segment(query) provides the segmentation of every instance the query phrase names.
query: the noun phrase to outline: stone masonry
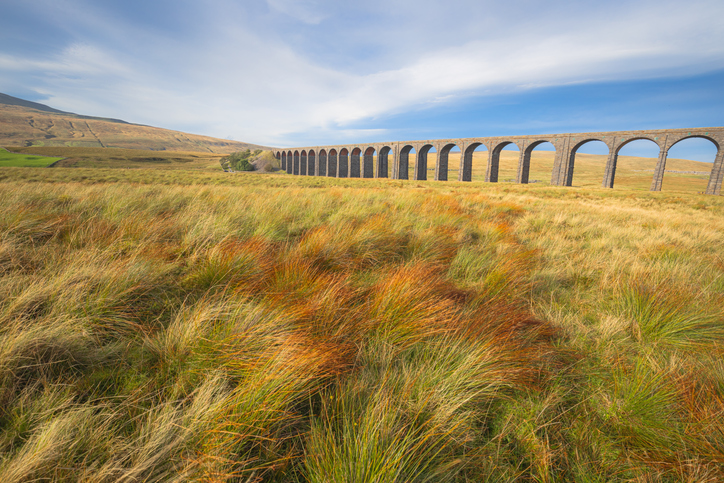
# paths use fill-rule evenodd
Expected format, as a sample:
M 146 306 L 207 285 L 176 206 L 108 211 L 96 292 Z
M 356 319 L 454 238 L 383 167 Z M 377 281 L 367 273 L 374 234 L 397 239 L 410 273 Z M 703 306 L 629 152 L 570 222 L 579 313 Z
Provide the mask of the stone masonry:
M 613 188 L 619 151 L 626 145 L 635 140 L 646 139 L 655 143 L 660 151 L 651 186 L 652 191 L 661 191 L 669 149 L 681 140 L 692 138 L 704 138 L 712 142 L 718 150 L 712 168 L 706 193 L 720 196 L 724 173 L 724 127 L 705 128 L 579 133 L 426 140 L 380 143 L 301 147 L 272 150 L 286 173 L 314 176 L 347 177 L 390 177 L 394 179 L 408 179 L 409 154 L 414 150 L 417 156 L 414 168 L 414 180 L 427 180 L 427 154 L 434 148 L 438 155 L 438 161 L 435 167 L 435 180 L 447 181 L 451 150 L 456 146 L 460 151 L 459 181 L 472 181 L 472 157 L 474 150 L 483 145 L 488 151 L 486 182 L 497 182 L 500 154 L 505 146 L 513 143 L 520 151 L 516 183 L 528 183 L 531 153 L 540 144 L 547 142 L 554 146 L 556 153 L 550 184 L 560 186 L 571 186 L 574 172 L 576 152 L 585 144 L 591 141 L 601 141 L 607 145 L 609 152 L 602 187 Z M 377 155 L 377 166 L 373 165 Z

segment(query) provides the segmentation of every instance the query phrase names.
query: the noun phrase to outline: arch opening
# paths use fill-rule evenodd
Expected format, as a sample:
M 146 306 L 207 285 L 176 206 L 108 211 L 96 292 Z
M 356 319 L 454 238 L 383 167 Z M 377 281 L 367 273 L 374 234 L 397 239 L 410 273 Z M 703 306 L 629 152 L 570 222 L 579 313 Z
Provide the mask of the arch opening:
M 535 183 L 540 182 L 552 173 L 556 152 L 556 148 L 550 141 L 540 140 L 532 143 L 525 149 L 518 171 L 517 182 L 522 184 Z M 534 167 L 532 173 L 530 166 Z
M 667 185 L 673 185 L 673 189 L 680 191 L 713 194 L 721 193 L 722 175 L 722 148 L 712 139 L 702 135 L 692 135 L 677 141 L 670 146 L 663 160 L 661 173 L 656 172 L 659 181 L 658 185 L 659 191 L 663 186 L 663 177 L 667 178 Z M 652 184 L 652 190 L 657 181 L 655 178 Z
M 392 148 L 388 146 L 385 146 L 381 148 L 377 157 L 376 172 L 376 177 L 381 178 L 389 178 L 389 158 Z
M 660 147 L 654 140 L 647 138 L 633 138 L 619 145 L 614 153 L 609 158 L 602 187 L 613 188 L 616 181 L 630 188 L 643 189 L 649 189 L 652 177 L 661 153 Z
M 295 175 L 299 175 L 300 173 L 300 156 L 299 151 L 295 151 L 294 153 L 294 157 L 293 174 Z
M 348 149 L 344 148 L 340 151 L 338 165 L 338 177 L 349 177 L 349 153 Z
M 302 150 L 301 152 L 300 159 L 300 170 L 299 174 L 302 175 L 307 175 L 307 154 L 306 150 Z
M 425 144 L 420 148 L 416 158 L 414 174 L 414 180 L 428 180 L 428 171 L 434 171 L 437 158 L 437 149 L 431 144 Z M 431 168 L 427 167 L 429 166 L 434 166 Z
M 466 147 L 461 159 L 461 164 L 458 181 L 470 181 L 484 179 L 488 159 L 487 146 L 478 142 L 474 142 Z
M 449 179 L 450 169 L 450 165 L 449 160 L 451 155 L 459 154 L 461 152 L 459 147 L 454 143 L 448 143 L 443 145 L 437 157 L 437 162 L 435 166 L 435 179 L 441 181 L 446 181 Z M 454 170 L 456 175 L 459 168 Z M 452 166 L 456 166 L 454 162 Z
M 336 149 L 330 149 L 327 159 L 327 177 L 336 177 L 337 175 L 338 159 L 337 161 L 338 153 Z
M 374 162 L 376 157 L 375 155 L 376 151 L 375 148 L 370 146 L 365 149 L 363 157 L 362 166 L 362 178 L 374 178 Z
M 498 182 L 502 179 L 505 182 L 516 182 L 520 157 L 520 150 L 517 144 L 512 141 L 503 141 L 494 146 L 490 153 L 486 176 L 486 182 Z
M 326 176 L 327 170 L 327 151 L 324 149 L 320 149 L 318 157 L 319 157 L 317 167 L 317 176 Z
M 410 168 L 413 167 L 414 169 L 414 164 L 416 156 L 414 147 L 411 145 L 405 145 L 400 151 L 397 169 L 395 179 L 401 179 L 405 180 L 410 179 Z M 411 161 L 411 156 L 412 158 L 412 164 Z
M 280 156 L 278 152 L 278 159 L 280 159 L 280 164 L 281 170 L 286 171 L 287 171 L 287 161 L 286 152 L 282 152 Z
M 310 150 L 308 153 L 307 170 L 307 175 L 310 176 L 314 176 L 317 174 L 316 171 L 316 154 L 314 150 Z
M 351 152 L 349 158 L 349 177 L 359 178 L 361 174 L 361 155 L 362 151 L 359 147 L 355 147 Z
M 568 165 L 568 172 L 565 178 L 566 181 L 565 186 L 573 186 L 574 178 L 578 186 L 583 186 L 598 187 L 605 178 L 605 174 L 609 151 L 609 147 L 604 141 L 597 139 L 587 139 L 576 143 L 571 150 Z

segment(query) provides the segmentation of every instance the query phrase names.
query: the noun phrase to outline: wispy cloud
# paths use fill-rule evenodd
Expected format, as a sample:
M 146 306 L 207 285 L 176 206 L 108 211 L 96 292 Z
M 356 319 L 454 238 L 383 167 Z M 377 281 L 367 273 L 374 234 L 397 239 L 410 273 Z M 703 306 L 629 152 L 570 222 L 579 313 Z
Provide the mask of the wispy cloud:
M 311 0 L 267 0 L 269 6 L 279 12 L 292 17 L 308 24 L 316 25 L 329 16 L 325 7 L 318 2 Z
M 166 25 L 161 30 L 139 24 L 120 7 L 107 9 L 78 0 L 65 0 L 62 16 L 64 47 L 19 54 L 9 49 L 0 49 L 0 84 L 11 87 L 21 85 L 47 96 L 47 102 L 58 108 L 218 136 L 282 145 L 292 141 L 313 143 L 353 136 L 384 135 L 385 130 L 359 131 L 355 123 L 431 105 L 439 106 L 469 96 L 489 95 L 565 84 L 692 74 L 724 68 L 724 31 L 718 23 L 724 12 L 721 2 L 693 1 L 683 7 L 673 2 L 624 2 L 586 8 L 572 3 L 501 5 L 455 0 L 445 3 L 396 1 L 384 7 L 370 3 L 343 8 L 337 2 L 277 0 L 246 4 L 218 0 L 184 13 L 197 21 Z M 51 26 L 55 20 L 46 16 L 43 20 Z M 355 62 L 338 61 L 346 55 Z M 330 51 L 329 62 L 320 52 Z

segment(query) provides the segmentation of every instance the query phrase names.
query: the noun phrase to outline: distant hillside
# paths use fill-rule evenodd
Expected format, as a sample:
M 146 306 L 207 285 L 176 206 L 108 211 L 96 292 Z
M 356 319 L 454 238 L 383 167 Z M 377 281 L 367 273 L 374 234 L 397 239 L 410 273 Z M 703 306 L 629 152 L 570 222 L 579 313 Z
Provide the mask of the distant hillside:
M 17 106 L 24 107 L 41 111 L 50 112 L 61 114 L 73 114 L 67 112 L 61 111 L 42 104 L 30 101 L 25 100 L 4 94 L 0 92 L 0 104 L 5 105 Z
M 56 146 L 79 147 L 110 147 L 164 151 L 204 152 L 226 154 L 245 149 L 267 149 L 264 146 L 191 134 L 159 128 L 129 123 L 121 120 L 80 115 L 55 109 L 45 105 L 17 98 L 0 93 L 0 146 Z

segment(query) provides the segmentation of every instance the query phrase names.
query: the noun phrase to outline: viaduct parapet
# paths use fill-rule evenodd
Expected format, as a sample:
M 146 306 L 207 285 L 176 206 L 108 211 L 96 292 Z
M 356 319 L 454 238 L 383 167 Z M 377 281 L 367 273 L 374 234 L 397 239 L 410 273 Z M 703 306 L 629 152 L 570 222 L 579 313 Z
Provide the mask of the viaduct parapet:
M 472 181 L 472 153 L 482 145 L 489 152 L 485 181 L 498 182 L 500 152 L 508 145 L 515 145 L 520 151 L 516 183 L 528 184 L 531 154 L 535 148 L 546 142 L 555 147 L 555 157 L 550 184 L 560 186 L 571 186 L 575 164 L 576 152 L 585 144 L 592 141 L 600 141 L 606 144 L 609 150 L 602 186 L 612 189 L 614 185 L 617 162 L 620 150 L 630 142 L 643 139 L 653 141 L 660 150 L 651 185 L 651 191 L 661 191 L 668 152 L 671 147 L 684 139 L 695 138 L 709 139 L 716 147 L 717 152 L 708 183 L 706 194 L 720 195 L 724 173 L 724 127 L 706 128 L 578 133 L 423 140 L 381 143 L 299 147 L 273 150 L 275 156 L 280 160 L 281 168 L 290 174 L 315 176 L 408 179 L 410 153 L 415 150 L 414 180 L 426 180 L 428 169 L 428 153 L 434 148 L 437 153 L 437 162 L 435 168 L 435 180 L 447 181 L 449 164 L 456 161 L 450 159 L 452 149 L 456 147 L 460 150 L 458 181 Z

